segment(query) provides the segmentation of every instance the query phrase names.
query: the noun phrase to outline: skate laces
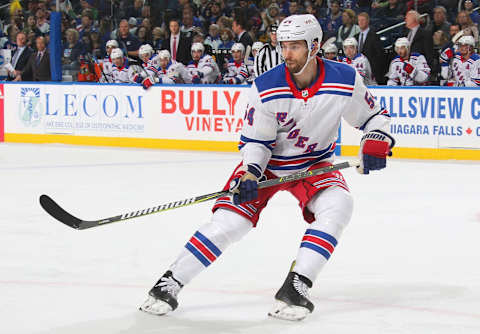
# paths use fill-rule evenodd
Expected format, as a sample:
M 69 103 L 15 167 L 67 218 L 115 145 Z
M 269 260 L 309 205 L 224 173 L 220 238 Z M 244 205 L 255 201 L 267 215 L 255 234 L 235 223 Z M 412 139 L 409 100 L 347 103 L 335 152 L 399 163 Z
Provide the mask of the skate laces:
M 174 276 L 163 276 L 155 286 L 154 288 L 160 288 L 161 292 L 166 292 L 176 298 L 181 288 L 180 284 L 172 277 Z
M 302 281 L 298 275 L 294 275 L 293 280 L 293 286 L 294 288 L 299 294 L 308 299 L 309 298 L 308 291 L 309 288 L 306 283 Z

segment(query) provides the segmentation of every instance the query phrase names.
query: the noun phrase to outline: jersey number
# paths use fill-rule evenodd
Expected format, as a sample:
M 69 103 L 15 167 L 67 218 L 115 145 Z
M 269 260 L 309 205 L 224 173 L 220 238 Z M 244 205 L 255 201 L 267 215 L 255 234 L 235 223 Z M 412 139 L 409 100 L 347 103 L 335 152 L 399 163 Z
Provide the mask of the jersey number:
M 375 102 L 373 96 L 368 93 L 370 92 L 366 91 L 365 96 L 365 100 L 371 109 L 375 108 L 374 107 Z
M 255 110 L 255 108 L 251 107 L 253 108 L 251 108 L 245 112 L 244 120 L 245 119 L 247 120 L 249 125 L 252 126 L 254 121 L 253 117 Z

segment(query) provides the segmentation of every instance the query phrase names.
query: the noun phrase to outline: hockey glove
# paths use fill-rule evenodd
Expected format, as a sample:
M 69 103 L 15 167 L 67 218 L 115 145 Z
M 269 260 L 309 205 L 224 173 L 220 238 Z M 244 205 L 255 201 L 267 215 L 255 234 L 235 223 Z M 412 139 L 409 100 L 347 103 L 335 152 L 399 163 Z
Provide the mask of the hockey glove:
M 197 74 L 193 75 L 192 79 L 192 83 L 196 84 L 200 84 L 203 77 L 204 76 L 202 72 L 197 72 Z
M 141 76 L 142 75 L 136 74 L 135 74 L 133 78 L 133 81 L 139 84 L 141 84 L 143 79 Z
M 150 78 L 149 77 L 145 78 L 142 82 L 142 85 L 144 89 L 147 89 L 151 87 L 154 83 L 154 81 Z
M 360 164 L 357 168 L 357 171 L 361 174 L 369 174 L 369 170 L 379 170 L 386 167 L 386 157 L 392 155 L 391 151 L 396 141 L 389 135 L 379 130 L 374 130 L 365 134 L 362 138 L 360 145 L 360 150 L 359 154 L 360 158 Z
M 232 85 L 236 83 L 235 82 L 234 78 L 224 78 L 223 81 L 224 84 Z
M 261 178 L 262 174 L 260 166 L 253 164 L 249 164 L 246 166 L 242 166 L 236 173 L 230 184 L 229 192 L 233 193 L 233 203 L 237 205 L 255 200 L 258 196 L 258 186 L 257 181 Z
M 412 74 L 412 73 L 415 69 L 410 63 L 406 62 L 405 61 L 403 68 L 409 75 Z

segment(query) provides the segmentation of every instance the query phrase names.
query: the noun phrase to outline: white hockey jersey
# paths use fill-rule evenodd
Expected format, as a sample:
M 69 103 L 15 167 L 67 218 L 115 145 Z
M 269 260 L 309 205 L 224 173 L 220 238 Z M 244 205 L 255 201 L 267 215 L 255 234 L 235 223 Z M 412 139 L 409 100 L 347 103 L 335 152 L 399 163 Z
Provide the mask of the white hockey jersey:
M 423 55 L 416 53 L 412 53 L 408 59 L 403 59 L 398 56 L 394 58 L 390 64 L 389 71 L 387 75 L 388 79 L 387 85 L 392 86 L 411 86 L 418 85 L 422 84 L 426 82 L 430 74 L 430 68 L 427 63 L 426 59 Z M 414 69 L 410 74 L 406 70 L 405 72 L 404 66 L 407 61 Z
M 224 76 L 224 80 L 230 78 L 234 80 L 234 84 L 247 84 L 253 70 L 253 64 L 247 65 L 242 59 L 241 63 L 236 63 L 232 58 L 228 63 L 227 69 L 228 69 Z
M 160 60 L 159 56 L 153 56 L 148 62 L 142 64 L 145 70 L 143 77 L 145 78 L 147 75 L 154 79 L 154 81 L 166 84 L 185 83 L 191 83 L 191 77 L 183 64 L 172 60 L 167 64 L 166 68 L 162 68 L 160 65 Z
M 130 66 L 127 59 L 125 59 L 124 62 L 124 66 L 120 68 L 118 67 L 114 64 L 112 64 L 112 72 L 113 82 L 116 83 L 130 83 L 135 82 L 134 79 L 135 74 L 139 73 L 140 72 L 138 67 L 136 66 Z
M 113 83 L 113 77 L 112 70 L 113 64 L 110 58 L 111 57 L 105 57 L 101 63 L 103 72 L 101 77 L 99 80 L 99 82 L 104 83 Z
M 463 59 L 463 57 L 458 53 L 456 53 L 450 63 L 446 62 L 441 62 L 441 74 L 444 79 L 448 80 L 453 82 L 453 86 L 480 87 L 480 57 L 477 53 L 472 54 L 468 60 Z
M 187 66 L 187 70 L 192 78 L 200 72 L 202 72 L 203 76 L 201 80 L 202 83 L 207 84 L 216 83 L 221 77 L 219 68 L 217 64 L 213 58 L 209 55 L 203 55 L 198 62 L 192 60 Z
M 317 58 L 319 70 L 318 78 L 309 88 L 299 91 L 283 63 L 256 78 L 249 91 L 249 102 L 246 108 L 239 146 L 245 164 L 251 163 L 258 164 L 263 170 L 267 169 L 279 176 L 283 176 L 307 169 L 314 164 L 324 160 L 332 161 L 340 124 L 343 117 L 350 125 L 366 132 L 377 129 L 387 133 L 390 121 L 389 113 L 380 107 L 364 84 L 361 76 L 351 67 L 345 64 Z
M 368 60 L 363 54 L 359 53 L 352 59 L 350 59 L 346 57 L 341 58 L 341 62 L 346 63 L 350 65 L 356 69 L 362 77 L 364 81 L 365 85 L 376 85 L 377 83 L 373 75 L 370 64 Z

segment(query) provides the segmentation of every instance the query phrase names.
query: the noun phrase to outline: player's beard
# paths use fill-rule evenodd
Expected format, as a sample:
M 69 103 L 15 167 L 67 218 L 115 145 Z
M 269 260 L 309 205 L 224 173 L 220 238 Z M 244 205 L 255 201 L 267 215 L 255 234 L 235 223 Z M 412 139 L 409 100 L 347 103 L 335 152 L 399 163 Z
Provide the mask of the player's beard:
M 285 62 L 288 69 L 291 74 L 295 74 L 301 71 L 301 70 L 305 64 L 305 63 L 307 60 L 306 58 L 304 62 L 300 63 L 297 61 L 293 60 L 287 61 Z

